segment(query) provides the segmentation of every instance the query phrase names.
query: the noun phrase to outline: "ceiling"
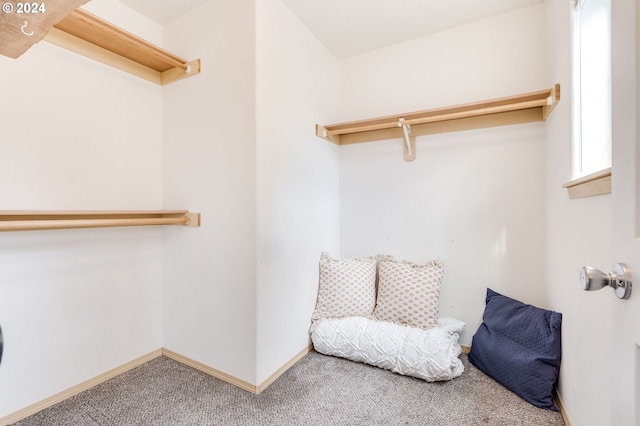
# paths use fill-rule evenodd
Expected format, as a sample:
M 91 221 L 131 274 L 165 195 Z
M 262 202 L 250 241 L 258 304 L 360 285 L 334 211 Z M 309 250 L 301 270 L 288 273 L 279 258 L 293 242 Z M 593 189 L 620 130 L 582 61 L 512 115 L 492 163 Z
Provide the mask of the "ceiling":
M 545 0 L 282 0 L 315 35 L 336 58 L 341 59 L 419 37 L 481 19 L 504 13 L 530 5 L 543 2 Z M 120 0 L 124 3 L 162 25 L 209 0 Z
M 209 0 L 119 0 L 125 4 L 156 22 L 163 25 L 177 17 L 202 4 L 207 2 Z

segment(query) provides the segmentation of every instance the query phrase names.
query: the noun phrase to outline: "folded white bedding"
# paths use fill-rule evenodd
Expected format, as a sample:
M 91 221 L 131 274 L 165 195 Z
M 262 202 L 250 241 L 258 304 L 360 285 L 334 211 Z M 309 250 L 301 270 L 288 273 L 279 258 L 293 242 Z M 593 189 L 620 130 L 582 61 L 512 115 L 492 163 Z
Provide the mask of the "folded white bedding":
M 462 363 L 459 358 L 461 348 L 458 342 L 459 334 L 464 328 L 464 322 L 451 318 L 441 318 L 437 327 L 427 330 L 361 317 L 351 317 L 340 319 L 320 319 L 314 325 L 311 336 L 315 350 L 323 354 L 341 357 L 387 369 L 400 374 L 420 378 L 430 382 L 448 380 L 460 376 L 464 370 Z

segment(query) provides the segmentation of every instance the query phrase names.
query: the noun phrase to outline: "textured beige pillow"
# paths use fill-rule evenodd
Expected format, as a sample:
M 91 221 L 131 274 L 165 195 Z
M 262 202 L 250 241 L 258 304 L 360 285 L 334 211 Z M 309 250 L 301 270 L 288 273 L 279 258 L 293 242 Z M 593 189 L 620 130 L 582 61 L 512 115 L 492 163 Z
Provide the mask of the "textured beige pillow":
M 322 253 L 319 265 L 319 288 L 316 306 L 312 316 L 313 321 L 323 318 L 342 318 L 352 316 L 359 316 L 370 317 L 375 306 L 376 298 L 376 259 L 372 257 L 347 259 L 333 259 L 326 253 Z
M 397 261 L 381 260 L 378 265 L 379 280 L 377 301 L 373 315 L 375 319 L 427 329 L 438 324 L 440 286 L 443 276 L 444 264 L 438 260 L 433 260 L 425 264 L 420 265 L 404 261 Z

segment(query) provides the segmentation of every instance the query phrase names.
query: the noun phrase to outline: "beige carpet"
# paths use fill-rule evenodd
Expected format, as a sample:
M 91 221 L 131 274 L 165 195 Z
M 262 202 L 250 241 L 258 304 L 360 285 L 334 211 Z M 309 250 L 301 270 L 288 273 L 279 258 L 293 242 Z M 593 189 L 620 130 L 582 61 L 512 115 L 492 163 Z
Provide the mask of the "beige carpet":
M 461 356 L 466 369 L 462 376 L 448 382 L 428 383 L 421 380 L 402 376 L 370 366 L 311 352 L 282 376 L 260 395 L 254 395 L 165 357 L 158 358 L 102 384 L 17 423 L 18 426 L 41 425 L 71 426 L 152 425 L 422 425 L 446 426 L 497 425 L 511 426 L 522 425 L 539 426 L 564 424 L 559 413 L 539 409 L 524 401 L 486 376 L 467 361 L 466 355 Z

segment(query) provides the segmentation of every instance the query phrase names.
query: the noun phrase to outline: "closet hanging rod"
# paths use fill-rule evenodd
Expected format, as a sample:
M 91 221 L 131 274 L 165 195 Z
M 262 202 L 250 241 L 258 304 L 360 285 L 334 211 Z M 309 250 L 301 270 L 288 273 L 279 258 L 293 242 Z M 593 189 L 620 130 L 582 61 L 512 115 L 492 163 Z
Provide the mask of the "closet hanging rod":
M 394 116 L 386 120 L 382 119 L 382 122 L 352 126 L 331 130 L 327 129 L 326 134 L 329 136 L 368 131 L 387 129 L 409 125 L 415 125 L 443 121 L 472 117 L 499 113 L 503 112 L 521 110 L 551 105 L 549 99 L 543 99 L 504 105 L 492 106 L 481 108 L 476 108 L 467 110 L 447 112 L 446 110 L 439 110 L 437 114 L 429 115 L 413 118 L 405 118 L 414 114 L 405 114 L 402 121 Z
M 552 88 L 528 93 L 458 105 L 374 118 L 327 125 L 316 125 L 316 135 L 338 145 L 365 142 L 386 139 L 402 138 L 403 125 L 412 125 L 412 137 L 428 134 L 512 124 L 524 123 L 545 120 L 560 100 L 560 84 L 555 84 Z
M 544 90 L 471 103 L 368 119 L 327 125 L 316 124 L 315 135 L 337 145 L 397 139 L 404 139 L 404 159 L 411 162 L 416 158 L 415 137 L 448 132 L 544 121 L 560 100 L 560 84 L 555 84 L 552 88 Z
M 200 227 L 200 213 L 191 213 L 185 210 L 99 211 L 52 211 L 32 210 L 28 211 L 16 210 L 0 211 L 0 232 L 15 231 L 93 228 L 139 226 L 168 225 Z

